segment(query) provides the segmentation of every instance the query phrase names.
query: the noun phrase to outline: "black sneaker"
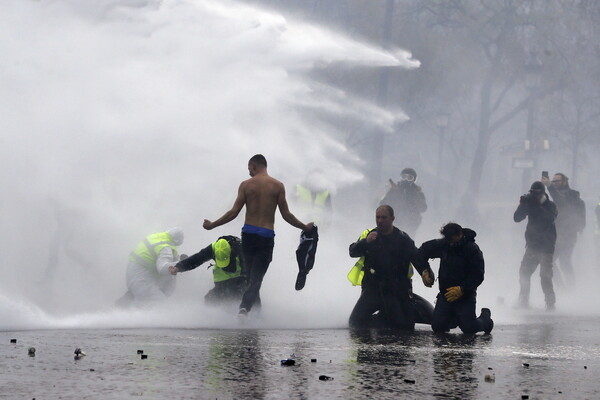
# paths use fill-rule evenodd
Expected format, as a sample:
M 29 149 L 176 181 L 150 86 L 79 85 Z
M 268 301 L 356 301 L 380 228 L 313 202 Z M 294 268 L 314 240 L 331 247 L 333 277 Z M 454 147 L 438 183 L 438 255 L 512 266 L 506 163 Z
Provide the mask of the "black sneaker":
M 485 334 L 489 334 L 492 330 L 494 326 L 494 322 L 491 318 L 491 312 L 489 308 L 482 308 L 481 311 L 480 318 L 484 319 L 485 329 L 484 327 L 484 332 Z
M 244 308 L 240 308 L 238 313 L 238 317 L 247 317 L 248 313 L 248 311 Z

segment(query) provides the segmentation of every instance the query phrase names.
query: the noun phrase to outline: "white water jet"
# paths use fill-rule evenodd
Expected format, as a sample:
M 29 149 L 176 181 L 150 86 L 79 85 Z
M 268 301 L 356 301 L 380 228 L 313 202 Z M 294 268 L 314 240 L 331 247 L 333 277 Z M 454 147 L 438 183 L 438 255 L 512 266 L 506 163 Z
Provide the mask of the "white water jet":
M 333 192 L 363 179 L 361 159 L 342 143 L 347 132 L 326 123 L 319 115 L 350 119 L 387 129 L 407 117 L 400 111 L 394 113 L 310 78 L 307 72 L 339 63 L 362 67 L 393 66 L 409 69 L 420 66 L 406 50 L 388 52 L 330 31 L 268 11 L 229 1 L 151 1 L 5 0 L 0 5 L 1 30 L 0 107 L 3 218 L 0 292 L 5 298 L 1 329 L 67 327 L 218 326 L 221 315 L 204 308 L 201 297 L 212 285 L 212 275 L 203 267 L 179 276 L 177 293 L 167 306 L 151 311 L 115 311 L 111 305 L 125 290 L 124 275 L 128 253 L 144 235 L 178 225 L 187 233 L 181 251 L 193 254 L 222 234 L 239 234 L 241 218 L 210 233 L 201 229 L 202 218 L 215 218 L 231 206 L 239 182 L 247 177 L 246 162 L 254 153 L 263 153 L 268 159 L 270 173 L 286 183 L 289 191 L 313 166 L 322 169 Z M 278 219 L 275 257 L 264 282 L 265 324 L 273 326 L 343 326 L 358 292 L 345 281 L 346 270 L 354 263 L 347 255 L 347 244 L 356 238 L 354 222 L 342 226 L 338 234 L 324 234 L 317 262 L 302 293 L 292 291 L 296 267 L 293 253 L 299 232 Z M 59 260 L 53 279 L 43 276 L 53 253 Z

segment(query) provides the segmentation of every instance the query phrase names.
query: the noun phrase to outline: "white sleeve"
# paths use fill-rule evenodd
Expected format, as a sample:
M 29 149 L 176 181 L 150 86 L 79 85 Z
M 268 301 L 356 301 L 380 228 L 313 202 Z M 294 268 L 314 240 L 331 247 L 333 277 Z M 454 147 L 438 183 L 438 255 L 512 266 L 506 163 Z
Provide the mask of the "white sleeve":
M 178 257 L 174 257 L 173 251 L 170 247 L 166 246 L 159 252 L 156 262 L 156 269 L 160 275 L 168 275 L 170 274 L 168 270 L 169 266 L 175 266 L 178 260 Z

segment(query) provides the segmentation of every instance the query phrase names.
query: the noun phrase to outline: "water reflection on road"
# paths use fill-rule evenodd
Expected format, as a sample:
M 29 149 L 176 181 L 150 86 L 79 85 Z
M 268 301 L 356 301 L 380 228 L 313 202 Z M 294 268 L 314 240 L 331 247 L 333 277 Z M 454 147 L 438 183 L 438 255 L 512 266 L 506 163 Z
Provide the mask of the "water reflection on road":
M 265 398 L 266 388 L 265 363 L 263 362 L 262 349 L 265 345 L 261 341 L 261 335 L 256 331 L 213 331 L 209 337 L 208 357 L 203 379 L 209 391 L 217 395 L 230 390 L 235 397 L 242 399 L 258 399 Z
M 473 366 L 477 353 L 491 344 L 492 336 L 452 334 L 436 334 L 423 330 L 412 333 L 370 330 L 351 330 L 350 335 L 356 351 L 355 384 L 347 388 L 355 395 L 363 389 L 365 395 L 372 394 L 374 390 L 381 390 L 387 393 L 412 397 L 471 398 L 475 397 L 480 383 L 479 371 Z
M 393 399 L 402 398 L 441 399 L 520 398 L 526 394 L 530 398 L 600 398 L 600 386 L 596 377 L 600 369 L 599 318 L 542 317 L 530 318 L 526 323 L 497 326 L 492 335 L 435 334 L 424 326 L 411 333 L 383 330 L 322 329 L 308 330 L 214 329 L 70 330 L 0 332 L 0 394 L 15 398 L 136 398 L 211 399 Z M 74 363 L 72 351 L 75 344 L 88 352 L 87 356 Z M 280 361 L 292 356 L 296 365 L 283 366 Z M 36 346 L 36 357 L 27 356 L 27 346 Z M 136 349 L 144 349 L 147 359 L 141 360 Z M 10 338 L 18 338 L 18 344 L 10 344 Z

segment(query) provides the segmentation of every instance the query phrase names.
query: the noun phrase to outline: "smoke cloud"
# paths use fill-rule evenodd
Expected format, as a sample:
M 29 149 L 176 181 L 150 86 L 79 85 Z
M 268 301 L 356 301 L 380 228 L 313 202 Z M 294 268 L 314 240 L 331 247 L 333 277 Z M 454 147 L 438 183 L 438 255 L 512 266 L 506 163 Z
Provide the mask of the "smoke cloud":
M 91 3 L 73 0 L 39 1 L 7 0 L 0 5 L 3 24 L 0 106 L 4 112 L 0 121 L 2 177 L 3 244 L 1 259 L 2 329 L 63 327 L 158 326 L 224 326 L 223 313 L 203 308 L 202 296 L 212 285 L 212 275 L 203 267 L 179 276 L 178 290 L 168 304 L 151 310 L 125 312 L 114 310 L 113 303 L 125 290 L 124 277 L 127 255 L 143 236 L 175 226 L 183 227 L 187 238 L 180 250 L 191 255 L 222 234 L 238 234 L 242 218 L 212 232 L 202 230 L 202 218 L 215 218 L 231 207 L 239 182 L 247 177 L 246 162 L 255 152 L 267 156 L 270 173 L 291 187 L 316 167 L 323 171 L 323 178 L 333 193 L 363 179 L 361 160 L 343 144 L 346 133 L 327 121 L 333 118 L 354 120 L 386 129 L 407 118 L 401 111 L 391 112 L 309 77 L 312 70 L 340 63 L 353 67 L 388 66 L 410 69 L 420 66 L 409 53 L 400 49 L 388 52 L 312 25 L 288 19 L 279 14 L 229 1 L 99 1 Z M 344 326 L 356 293 L 342 277 L 353 262 L 347 256 L 348 236 L 325 233 L 319 260 L 303 292 L 293 292 L 296 269 L 293 253 L 300 233 L 278 219 L 275 257 L 264 283 L 265 325 L 288 314 L 285 325 Z M 337 293 L 331 302 L 323 300 L 326 293 Z

